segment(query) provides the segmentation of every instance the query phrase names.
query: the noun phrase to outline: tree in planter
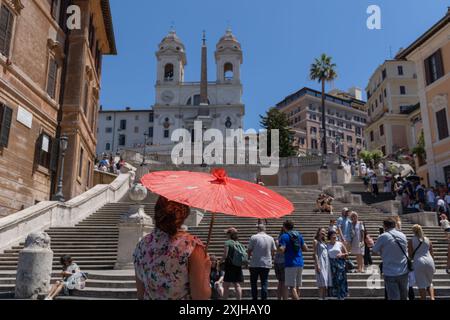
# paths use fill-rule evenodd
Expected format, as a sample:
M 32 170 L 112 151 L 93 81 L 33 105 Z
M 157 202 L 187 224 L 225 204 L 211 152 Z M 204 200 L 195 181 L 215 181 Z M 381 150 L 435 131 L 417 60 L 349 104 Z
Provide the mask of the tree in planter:
M 415 155 L 418 157 L 419 163 L 419 164 L 423 164 L 426 160 L 426 154 L 425 143 L 424 132 L 422 131 L 419 137 L 418 142 L 416 146 L 412 151 L 413 155 Z
M 369 164 L 372 159 L 372 153 L 370 151 L 364 150 L 360 152 L 359 157 L 365 162 L 363 163 Z
M 293 141 L 294 133 L 290 129 L 289 121 L 286 115 L 276 108 L 271 108 L 266 114 L 265 116 L 260 116 L 261 120 L 260 123 L 263 128 L 267 130 L 268 138 L 268 151 L 271 155 L 271 130 L 279 129 L 279 135 L 280 157 L 287 157 L 296 156 L 298 153 L 297 148 L 293 146 Z

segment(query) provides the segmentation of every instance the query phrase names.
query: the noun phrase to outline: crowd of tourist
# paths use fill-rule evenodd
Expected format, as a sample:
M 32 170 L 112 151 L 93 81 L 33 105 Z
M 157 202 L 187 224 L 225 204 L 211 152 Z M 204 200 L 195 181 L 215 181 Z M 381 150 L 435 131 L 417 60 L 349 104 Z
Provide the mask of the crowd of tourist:
M 230 228 L 225 231 L 228 239 L 225 243 L 222 257 L 209 256 L 202 242 L 184 230 L 182 226 L 190 208 L 160 197 L 155 209 L 155 230 L 141 241 L 134 254 L 139 299 L 229 299 L 230 288 L 234 288 L 236 300 L 242 299 L 242 285 L 244 281 L 244 269 L 249 267 L 251 292 L 253 300 L 268 298 L 268 282 L 270 272 L 273 268 L 278 282 L 277 295 L 280 300 L 300 299 L 305 262 L 304 257 L 306 253 L 311 251 L 313 259 L 317 286 L 321 301 L 330 297 L 341 300 L 347 298 L 349 294 L 347 276 L 350 272 L 365 273 L 372 262 L 372 254 L 380 255 L 383 263 L 380 268 L 384 276 L 386 296 L 389 300 L 408 299 L 409 288 L 418 287 L 421 299 L 434 299 L 433 276 L 435 272 L 433 244 L 425 235 L 421 226 L 416 225 L 411 229 L 414 235 L 409 241 L 401 231 L 401 222 L 399 218 L 389 218 L 385 220 L 376 242 L 370 234 L 357 213 L 345 208 L 339 218 L 330 220 L 329 226 L 317 230 L 310 249 L 303 236 L 296 228 L 292 220 L 285 221 L 279 235 L 275 239 L 267 234 L 265 224 L 258 224 L 256 234 L 251 237 L 247 249 L 240 241 L 237 228 Z M 447 218 L 443 224 L 447 233 L 450 233 L 450 224 Z M 350 256 L 356 258 L 356 266 L 351 260 Z M 260 281 L 260 295 L 257 287 Z
M 94 167 L 95 170 L 97 170 L 114 174 L 119 174 L 122 168 L 125 164 L 124 158 L 120 157 L 113 157 L 113 155 L 102 154 L 101 159 L 100 161 L 98 157 L 96 157 Z

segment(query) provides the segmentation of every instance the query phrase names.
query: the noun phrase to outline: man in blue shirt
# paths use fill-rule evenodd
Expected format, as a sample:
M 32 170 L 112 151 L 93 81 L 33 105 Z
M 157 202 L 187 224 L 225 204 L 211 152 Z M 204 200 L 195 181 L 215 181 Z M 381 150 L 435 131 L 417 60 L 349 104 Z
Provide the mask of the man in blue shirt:
M 385 231 L 382 235 L 380 235 L 373 248 L 374 254 L 378 254 L 381 256 L 383 263 L 383 271 L 387 296 L 388 300 L 407 300 L 408 294 L 408 273 L 409 275 L 407 252 L 407 238 L 403 233 L 395 229 L 396 222 L 393 218 L 389 218 L 383 222 Z
M 302 276 L 304 264 L 303 251 L 308 252 L 308 247 L 304 241 L 303 237 L 300 232 L 294 231 L 294 223 L 288 219 L 283 225 L 283 233 L 280 237 L 279 241 L 280 245 L 280 252 L 284 253 L 285 259 L 285 286 L 291 290 L 293 299 L 295 300 L 299 300 L 300 294 L 300 290 L 302 283 Z
M 348 208 L 344 208 L 342 212 L 342 216 L 337 220 L 337 227 L 340 240 L 346 247 L 346 248 L 350 253 L 351 247 L 351 241 L 352 223 L 350 219 L 349 218 L 350 211 Z

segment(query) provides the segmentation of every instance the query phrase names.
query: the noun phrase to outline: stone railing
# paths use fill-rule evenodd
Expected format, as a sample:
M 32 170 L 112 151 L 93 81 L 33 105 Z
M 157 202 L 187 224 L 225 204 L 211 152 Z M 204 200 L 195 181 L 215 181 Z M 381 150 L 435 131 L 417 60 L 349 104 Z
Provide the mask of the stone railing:
M 131 183 L 134 176 L 134 172 L 119 175 L 110 185 L 98 185 L 81 195 L 71 200 L 64 203 L 52 201 L 42 202 L 34 206 L 4 218 L 0 219 L 0 252 L 22 241 L 31 233 L 36 232 L 40 232 L 52 227 L 72 227 L 108 203 L 113 203 L 118 201 L 124 197 L 130 188 Z

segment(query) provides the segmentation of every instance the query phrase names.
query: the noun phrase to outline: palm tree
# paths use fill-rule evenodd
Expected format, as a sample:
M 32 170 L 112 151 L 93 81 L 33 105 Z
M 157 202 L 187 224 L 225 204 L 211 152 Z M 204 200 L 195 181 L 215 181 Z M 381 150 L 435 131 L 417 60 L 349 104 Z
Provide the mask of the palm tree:
M 337 78 L 336 64 L 332 63 L 332 57 L 322 54 L 320 58 L 316 58 L 310 69 L 310 80 L 317 80 L 322 86 L 322 149 L 322 168 L 325 169 L 327 168 L 326 157 L 327 153 L 326 134 L 326 125 L 325 102 L 325 83 L 330 82 Z

